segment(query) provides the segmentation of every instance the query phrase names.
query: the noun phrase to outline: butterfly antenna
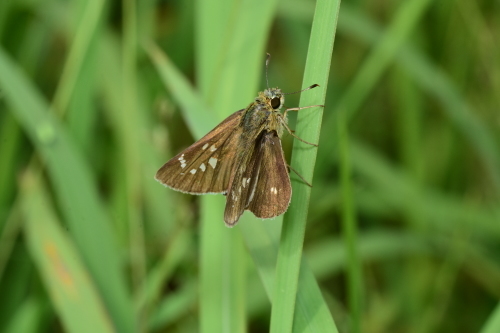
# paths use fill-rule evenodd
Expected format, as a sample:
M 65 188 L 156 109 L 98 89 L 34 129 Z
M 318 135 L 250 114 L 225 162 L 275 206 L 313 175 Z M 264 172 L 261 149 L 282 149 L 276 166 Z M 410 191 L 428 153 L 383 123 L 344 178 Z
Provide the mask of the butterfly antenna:
M 289 93 L 285 93 L 282 95 L 287 95 L 299 93 L 312 89 L 316 87 L 320 87 L 319 86 L 318 84 L 314 84 L 302 90 L 294 92 Z
M 267 54 L 266 63 L 266 79 L 267 87 L 269 90 L 268 74 L 268 67 L 271 56 L 268 52 Z

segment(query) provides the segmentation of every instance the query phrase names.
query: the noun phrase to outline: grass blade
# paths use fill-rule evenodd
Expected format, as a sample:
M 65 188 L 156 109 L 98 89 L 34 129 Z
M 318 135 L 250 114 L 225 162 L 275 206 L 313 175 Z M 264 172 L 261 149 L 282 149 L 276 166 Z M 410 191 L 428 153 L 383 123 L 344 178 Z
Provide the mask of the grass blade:
M 359 255 L 358 244 L 356 210 L 354 202 L 351 159 L 349 145 L 349 138 L 347 130 L 347 125 L 343 113 L 337 114 L 338 124 L 338 134 L 340 162 L 340 173 L 342 192 L 342 229 L 346 251 L 348 255 L 347 280 L 350 315 L 351 332 L 361 332 L 361 307 L 362 297 L 361 293 L 363 287 L 362 278 L 361 263 Z
M 377 44 L 370 55 L 358 71 L 355 78 L 346 91 L 339 103 L 336 109 L 339 112 L 347 112 L 348 120 L 353 116 L 381 76 L 384 71 L 392 61 L 398 50 L 408 37 L 410 33 L 415 27 L 428 7 L 432 2 L 429 0 L 413 0 L 404 2 L 399 9 L 386 34 L 382 40 Z
M 302 247 L 305 231 L 309 199 L 311 190 L 307 185 L 300 183 L 299 187 L 294 185 L 294 192 L 290 206 L 285 216 L 278 256 L 271 319 L 271 332 L 291 332 L 292 328 L 301 262 Z M 322 104 L 325 98 L 338 15 L 340 1 L 318 1 L 313 22 L 304 78 L 303 87 L 316 83 L 321 86 L 301 95 L 300 106 Z M 311 182 L 317 153 L 317 149 L 295 140 L 291 164 L 307 181 Z M 310 142 L 318 142 L 322 115 L 322 110 L 308 110 L 299 111 L 297 122 L 297 130 L 296 135 Z
M 211 111 L 196 92 L 185 76 L 180 72 L 163 52 L 156 45 L 151 43 L 146 45 L 147 51 L 162 81 L 166 87 L 183 111 L 182 114 L 189 128 L 195 137 L 200 138 L 218 124 L 217 119 L 214 119 L 215 113 Z
M 44 316 L 47 311 L 48 306 L 36 299 L 31 298 L 24 301 L 22 305 L 20 305 L 16 312 L 14 316 L 11 317 L 7 326 L 3 330 L 4 333 L 12 333 L 35 332 L 39 331 L 43 324 Z
M 57 310 L 66 330 L 72 332 L 114 332 L 115 330 L 107 312 L 104 307 L 102 301 L 73 245 L 58 224 L 57 218 L 48 199 L 48 194 L 43 191 L 40 183 L 33 174 L 26 174 L 23 183 L 25 196 L 23 201 L 22 208 L 25 218 L 24 230 L 27 237 L 28 247 L 42 277 L 53 304 Z
M 495 307 L 495 308 L 493 312 L 490 316 L 481 330 L 480 333 L 494 333 L 499 331 L 500 329 L 500 304 Z
M 125 281 L 120 272 L 121 268 L 117 246 L 110 227 L 110 222 L 102 205 L 90 170 L 68 135 L 57 120 L 49 112 L 49 107 L 43 98 L 2 49 L 0 49 L 0 86 L 16 117 L 46 162 L 48 172 L 70 230 L 95 281 L 111 314 L 115 325 L 120 331 L 129 332 L 135 327 L 131 301 L 125 290 Z
M 65 65 L 54 100 L 54 107 L 60 114 L 64 114 L 70 102 L 82 70 L 84 66 L 85 59 L 88 54 L 91 45 L 95 40 L 98 33 L 99 24 L 104 11 L 106 2 L 102 0 L 88 2 L 84 2 L 85 7 L 77 28 L 76 35 L 73 41 L 72 46 Z
M 279 236 L 281 225 L 278 219 L 271 224 L 265 225 L 248 215 L 244 215 L 238 227 L 241 227 L 248 248 L 253 258 L 270 299 L 272 299 L 276 258 L 279 245 Z M 184 111 L 183 115 L 194 122 L 198 114 L 208 118 L 199 124 L 190 126 L 194 133 L 198 133 L 196 129 L 204 126 L 208 128 L 199 130 L 200 136 L 210 129 L 207 112 L 199 112 L 207 108 L 195 90 L 169 61 L 162 61 L 163 56 L 160 49 L 153 50 L 149 47 L 149 53 L 155 64 L 162 79 Z M 305 330 L 312 332 L 312 328 L 317 327 L 326 328 L 327 331 L 334 331 L 335 327 L 313 274 L 305 271 L 300 277 L 298 304 L 300 304 L 296 317 L 296 327 Z M 222 221 L 216 219 L 219 228 Z M 320 311 L 311 312 L 311 309 L 319 309 Z M 305 264 L 302 270 L 309 270 Z M 224 248 L 229 248 L 229 244 L 224 244 Z M 213 266 L 217 264 L 212 261 Z
M 400 25 L 406 26 L 405 18 L 400 16 L 411 15 L 414 21 L 418 12 L 410 13 L 404 7 L 409 6 L 416 6 L 408 2 L 401 8 L 384 37 L 378 27 L 367 16 L 362 16 L 354 9 L 344 6 L 342 17 L 339 21 L 339 30 L 351 34 L 365 42 L 381 48 L 384 46 L 391 49 L 392 56 L 421 88 L 437 98 L 443 106 L 443 110 L 450 119 L 476 149 L 484 160 L 497 191 L 500 187 L 500 176 L 497 171 L 500 167 L 500 157 L 495 138 L 489 129 L 473 111 L 462 95 L 444 73 L 419 51 L 408 45 L 399 46 L 385 40 L 391 40 L 396 36 L 400 36 L 402 31 Z M 378 81 L 373 79 L 380 78 L 382 71 L 373 67 L 382 66 L 387 66 L 386 61 L 382 62 L 371 57 L 387 59 L 388 53 L 374 50 L 363 66 L 362 71 L 367 76 L 362 76 L 360 71 L 344 95 L 336 110 L 341 111 L 345 109 L 351 118 L 357 112 L 363 101 L 368 95 L 368 88 L 373 89 Z M 335 126 L 333 116 L 325 123 L 325 127 L 331 128 Z M 333 149 L 332 141 L 326 141 L 324 145 L 327 149 Z M 372 82 L 371 87 L 366 87 L 368 82 Z M 419 7 L 420 12 L 426 8 Z M 415 3 L 423 0 L 414 0 Z M 405 41 L 400 39 L 400 43 Z
M 208 10 L 204 11 L 202 5 L 198 9 L 199 16 L 198 37 L 201 59 L 197 66 L 203 97 L 207 104 L 211 106 L 220 121 L 230 113 L 247 106 L 255 96 L 265 57 L 264 47 L 269 33 L 277 2 L 278 1 L 251 1 L 242 2 L 234 1 L 223 11 L 212 13 Z M 201 331 L 206 332 L 242 332 L 246 329 L 245 306 L 245 254 L 241 235 L 237 230 L 239 226 L 234 230 L 228 229 L 222 223 L 223 209 L 223 199 L 216 197 L 204 197 L 202 199 L 201 244 Z M 223 34 L 211 33 L 213 26 L 223 29 Z M 259 23 L 255 24 L 255 17 L 259 17 Z M 223 44 L 219 50 L 213 46 Z

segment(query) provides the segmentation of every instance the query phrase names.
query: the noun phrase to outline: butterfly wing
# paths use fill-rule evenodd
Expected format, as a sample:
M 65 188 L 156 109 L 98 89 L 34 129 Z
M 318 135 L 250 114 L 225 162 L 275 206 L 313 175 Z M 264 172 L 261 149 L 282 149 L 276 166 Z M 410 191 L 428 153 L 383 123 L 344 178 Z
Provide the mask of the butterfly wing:
M 239 126 L 244 110 L 241 110 L 234 113 L 223 121 L 210 132 L 202 138 L 164 164 L 157 172 L 155 178 L 161 183 L 175 190 L 192 194 L 219 193 L 226 193 L 228 189 L 238 144 L 242 128 Z
M 252 211 L 257 217 L 265 219 L 275 217 L 284 213 L 287 209 L 289 205 L 291 196 L 291 186 L 288 172 L 279 137 L 275 131 L 268 132 L 264 130 L 258 137 L 252 150 L 248 152 L 248 157 L 241 160 L 236 168 L 237 172 L 234 175 L 230 183 L 231 185 L 227 193 L 226 206 L 224 217 L 225 222 L 229 226 L 235 225 L 245 209 Z
M 230 186 L 228 190 L 224 215 L 224 220 L 227 226 L 234 226 L 243 213 L 252 194 L 255 189 L 255 181 L 259 174 L 259 169 L 261 164 L 260 147 L 260 143 L 261 139 L 265 133 L 265 131 L 263 131 L 252 144 L 246 149 L 244 154 L 240 156 L 235 167 L 235 171 L 230 182 Z
M 261 148 L 261 165 L 259 169 L 259 174 L 256 180 L 255 188 L 253 195 L 249 197 L 248 205 L 246 209 L 250 210 L 256 217 L 264 219 L 273 218 L 282 214 L 287 211 L 291 198 L 292 189 L 280 139 L 275 131 L 267 133 L 262 139 Z

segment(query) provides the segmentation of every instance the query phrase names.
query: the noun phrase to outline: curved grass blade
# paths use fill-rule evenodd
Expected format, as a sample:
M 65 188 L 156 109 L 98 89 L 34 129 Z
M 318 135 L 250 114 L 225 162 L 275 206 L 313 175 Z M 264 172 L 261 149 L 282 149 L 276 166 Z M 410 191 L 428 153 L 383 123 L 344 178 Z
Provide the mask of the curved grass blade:
M 66 330 L 70 332 L 115 332 L 113 324 L 92 281 L 81 260 L 76 249 L 60 227 L 55 213 L 48 199 L 49 195 L 43 189 L 41 183 L 34 174 L 25 174 L 23 181 L 24 197 L 22 205 L 22 210 L 25 218 L 24 231 L 27 237 L 28 245 L 31 255 L 40 273 L 52 302 Z
M 107 308 L 113 318 L 114 324 L 120 332 L 128 332 L 133 331 L 135 327 L 131 301 L 126 291 L 124 279 L 120 272 L 121 268 L 119 251 L 111 229 L 111 224 L 101 203 L 96 186 L 89 168 L 70 138 L 57 120 L 49 111 L 49 107 L 41 95 L 0 47 L 0 86 L 16 117 L 45 161 L 50 178 L 66 221 L 78 247 L 100 291 Z
M 157 70 L 160 77 L 165 86 L 179 105 L 183 110 L 182 114 L 190 130 L 196 138 L 200 138 L 218 124 L 218 120 L 214 118 L 214 114 L 201 99 L 187 79 L 183 75 L 174 65 L 158 46 L 152 43 L 147 43 L 146 49 Z

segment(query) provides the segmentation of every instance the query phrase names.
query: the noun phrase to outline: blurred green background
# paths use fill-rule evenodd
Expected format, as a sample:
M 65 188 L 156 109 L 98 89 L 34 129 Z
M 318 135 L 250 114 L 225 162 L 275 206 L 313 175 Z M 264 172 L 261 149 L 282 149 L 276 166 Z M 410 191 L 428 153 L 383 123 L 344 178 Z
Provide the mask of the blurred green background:
M 269 84 L 291 93 L 316 82 L 302 82 L 307 54 L 329 50 L 308 46 L 316 2 L 307 0 L 277 1 L 208 1 L 1 0 L 0 9 L 0 332 L 268 332 L 281 218 L 262 222 L 245 213 L 238 226 L 228 230 L 222 221 L 223 196 L 195 197 L 168 190 L 152 179 L 158 167 L 201 136 L 229 114 L 248 105 L 264 86 L 265 51 L 272 54 L 269 70 Z M 331 331 L 354 332 L 500 332 L 500 42 L 500 2 L 493 0 L 374 0 L 352 0 L 341 3 L 330 71 L 323 118 L 308 215 L 303 254 L 307 262 L 298 285 L 308 298 L 298 297 L 293 331 Z M 282 143 L 289 158 L 293 142 L 286 133 Z M 299 95 L 287 96 L 287 107 L 298 106 Z M 302 276 L 313 272 L 321 293 L 315 291 L 316 281 Z M 298 127 L 295 114 L 290 115 L 291 128 Z M 292 186 L 301 186 L 292 174 Z

